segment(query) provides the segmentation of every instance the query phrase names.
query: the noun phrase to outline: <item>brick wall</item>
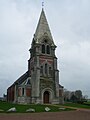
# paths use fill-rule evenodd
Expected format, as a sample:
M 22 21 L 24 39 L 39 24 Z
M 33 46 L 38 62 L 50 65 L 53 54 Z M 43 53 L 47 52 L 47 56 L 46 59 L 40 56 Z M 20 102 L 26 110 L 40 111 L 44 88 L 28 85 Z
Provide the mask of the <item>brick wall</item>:
M 26 96 L 29 97 L 31 96 L 31 88 L 26 88 Z
M 8 88 L 7 93 L 7 101 L 9 102 L 13 102 L 14 100 L 14 86 L 10 86 L 12 87 Z

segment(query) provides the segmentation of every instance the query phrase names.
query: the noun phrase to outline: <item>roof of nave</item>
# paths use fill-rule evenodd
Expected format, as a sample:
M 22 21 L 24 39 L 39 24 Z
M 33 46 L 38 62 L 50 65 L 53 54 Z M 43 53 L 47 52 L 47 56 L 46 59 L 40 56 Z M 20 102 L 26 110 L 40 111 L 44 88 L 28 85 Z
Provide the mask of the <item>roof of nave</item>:
M 25 73 L 14 82 L 14 84 L 18 84 L 18 85 L 25 81 L 28 77 L 29 75 L 28 76 L 28 71 Z
M 28 72 L 28 71 L 25 73 L 16 80 L 8 89 L 17 84 L 20 85 L 21 84 L 29 77 Z

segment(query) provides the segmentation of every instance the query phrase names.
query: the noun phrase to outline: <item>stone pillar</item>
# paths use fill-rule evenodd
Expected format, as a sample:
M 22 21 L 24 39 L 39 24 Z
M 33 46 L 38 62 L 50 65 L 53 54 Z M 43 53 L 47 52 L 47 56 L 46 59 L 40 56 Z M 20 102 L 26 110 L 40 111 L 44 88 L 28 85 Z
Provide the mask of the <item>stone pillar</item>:
M 57 68 L 57 58 L 55 56 L 54 61 L 54 65 L 55 77 L 55 81 L 56 93 L 56 97 L 59 97 L 59 70 Z
M 39 97 L 39 91 L 40 87 L 39 89 L 40 79 L 40 71 L 39 60 L 39 56 L 36 56 L 34 62 L 34 72 L 31 79 L 32 79 L 32 103 L 35 103 L 39 101 L 37 101 Z
M 35 90 L 35 95 L 37 99 L 36 101 L 38 102 L 38 101 L 40 90 L 39 85 L 40 87 L 40 69 L 39 60 L 39 56 L 37 56 L 37 60 L 36 71 L 36 75 L 35 84 L 36 92 Z

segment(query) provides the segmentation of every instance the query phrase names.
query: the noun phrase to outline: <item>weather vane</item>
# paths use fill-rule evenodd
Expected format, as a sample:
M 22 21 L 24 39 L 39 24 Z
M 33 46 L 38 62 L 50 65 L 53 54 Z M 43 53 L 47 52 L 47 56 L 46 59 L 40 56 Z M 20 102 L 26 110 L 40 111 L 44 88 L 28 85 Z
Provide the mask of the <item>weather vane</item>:
M 44 6 L 44 0 L 42 0 L 42 9 Z

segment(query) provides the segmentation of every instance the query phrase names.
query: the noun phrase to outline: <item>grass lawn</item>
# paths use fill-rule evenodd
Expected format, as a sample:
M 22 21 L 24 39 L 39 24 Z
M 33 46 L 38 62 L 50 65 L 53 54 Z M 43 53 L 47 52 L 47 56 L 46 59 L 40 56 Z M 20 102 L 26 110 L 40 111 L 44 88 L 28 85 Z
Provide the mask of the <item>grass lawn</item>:
M 68 106 L 78 108 L 83 108 L 90 109 L 90 106 L 81 104 L 75 103 L 66 103 L 62 106 Z
M 49 107 L 51 110 L 48 112 L 56 112 L 63 111 L 67 111 L 74 110 L 69 108 L 62 109 L 63 108 L 59 106 L 49 105 L 42 105 L 36 104 L 38 105 L 32 104 L 24 105 L 18 104 L 14 104 L 6 102 L 0 102 L 0 113 L 7 113 L 7 110 L 13 107 L 15 107 L 17 111 L 17 113 L 26 113 L 26 110 L 30 108 L 35 109 L 35 112 L 45 112 L 45 107 Z M 59 109 L 60 107 L 61 109 Z M 3 110 L 3 111 L 2 112 L 2 110 Z

